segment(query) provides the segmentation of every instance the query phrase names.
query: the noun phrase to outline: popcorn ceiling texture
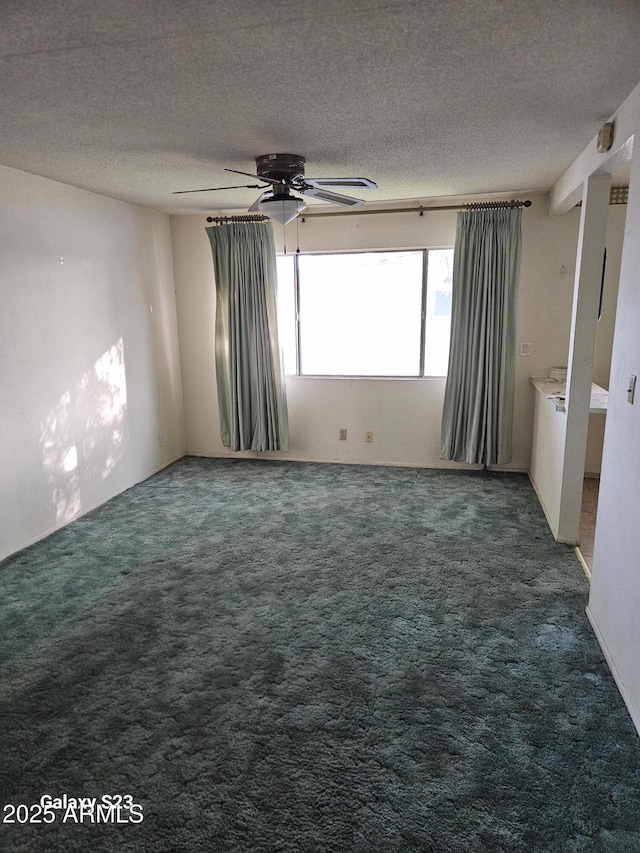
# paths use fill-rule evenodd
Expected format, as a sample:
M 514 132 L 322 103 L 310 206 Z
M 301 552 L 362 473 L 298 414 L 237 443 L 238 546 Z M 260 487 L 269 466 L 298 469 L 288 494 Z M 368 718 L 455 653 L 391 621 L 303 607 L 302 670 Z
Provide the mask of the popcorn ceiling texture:
M 3 628 L 0 691 L 0 785 L 4 803 L 34 803 L 42 796 L 128 794 L 145 809 L 143 823 L 118 825 L 73 824 L 0 826 L 0 848 L 8 853 L 211 851 L 323 851 L 573 853 L 640 850 L 640 743 L 584 614 L 588 585 L 572 549 L 554 542 L 527 477 L 427 470 L 186 458 L 0 565 L 0 624 Z
M 640 80 L 640 4 L 633 2 L 577 2 L 573 0 L 532 0 L 526 3 L 362 0 L 268 0 L 132 3 L 128 0 L 74 0 L 67 2 L 26 0 L 3 4 L 0 34 L 0 163 L 169 213 L 249 207 L 257 193 L 247 189 L 200 196 L 171 196 L 172 191 L 243 183 L 224 171 L 225 166 L 252 172 L 256 155 L 285 151 L 306 156 L 309 177 L 364 176 L 377 180 L 380 189 L 366 194 L 368 202 L 549 189 Z

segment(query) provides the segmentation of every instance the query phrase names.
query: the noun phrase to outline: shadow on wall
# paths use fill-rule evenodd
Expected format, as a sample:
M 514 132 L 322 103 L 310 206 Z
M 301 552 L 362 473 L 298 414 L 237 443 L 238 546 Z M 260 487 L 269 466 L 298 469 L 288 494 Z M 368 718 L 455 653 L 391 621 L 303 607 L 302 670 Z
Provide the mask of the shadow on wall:
M 100 356 L 92 367 L 84 373 L 73 389 L 65 391 L 41 424 L 40 446 L 43 464 L 49 487 L 51 504 L 55 510 L 57 524 L 64 524 L 77 516 L 82 506 L 82 484 L 99 479 L 106 480 L 121 458 L 128 438 L 126 378 L 123 341 L 121 337 L 114 345 Z
M 157 425 L 155 431 L 164 433 L 168 421 L 177 409 L 182 414 L 182 393 L 177 343 L 176 314 L 171 252 L 167 248 L 169 244 L 160 222 L 150 222 L 147 211 L 135 211 L 136 232 L 136 272 L 144 294 L 145 308 L 150 310 L 147 316 L 148 343 L 152 357 L 149 362 L 154 382 Z

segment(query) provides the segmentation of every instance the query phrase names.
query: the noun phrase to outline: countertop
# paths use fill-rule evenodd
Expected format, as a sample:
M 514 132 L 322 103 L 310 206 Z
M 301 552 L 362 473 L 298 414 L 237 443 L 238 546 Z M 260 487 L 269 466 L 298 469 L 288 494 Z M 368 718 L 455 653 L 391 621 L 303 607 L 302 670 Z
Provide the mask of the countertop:
M 532 384 L 555 406 L 558 411 L 565 411 L 566 383 L 544 377 L 531 377 Z M 608 391 L 600 386 L 593 383 L 591 385 L 591 396 L 589 412 L 595 414 L 606 413 L 608 402 Z

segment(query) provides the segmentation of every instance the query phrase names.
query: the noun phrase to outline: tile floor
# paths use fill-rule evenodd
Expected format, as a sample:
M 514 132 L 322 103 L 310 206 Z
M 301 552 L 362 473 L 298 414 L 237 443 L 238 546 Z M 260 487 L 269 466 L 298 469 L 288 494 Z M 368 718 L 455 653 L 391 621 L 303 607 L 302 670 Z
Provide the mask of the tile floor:
M 587 566 L 591 569 L 593 557 L 594 538 L 598 498 L 599 484 L 599 479 L 594 477 L 584 478 L 579 538 L 580 538 L 579 550 Z

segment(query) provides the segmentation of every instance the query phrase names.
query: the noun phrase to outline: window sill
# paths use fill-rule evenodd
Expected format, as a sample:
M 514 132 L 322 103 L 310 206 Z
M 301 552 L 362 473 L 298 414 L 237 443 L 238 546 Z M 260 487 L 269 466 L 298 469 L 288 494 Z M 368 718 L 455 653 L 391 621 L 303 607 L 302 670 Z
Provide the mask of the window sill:
M 447 376 L 389 376 L 383 375 L 379 376 L 367 375 L 333 375 L 303 374 L 299 375 L 295 374 L 286 374 L 286 380 L 334 380 L 338 381 L 343 380 L 364 380 L 387 381 L 446 381 Z

